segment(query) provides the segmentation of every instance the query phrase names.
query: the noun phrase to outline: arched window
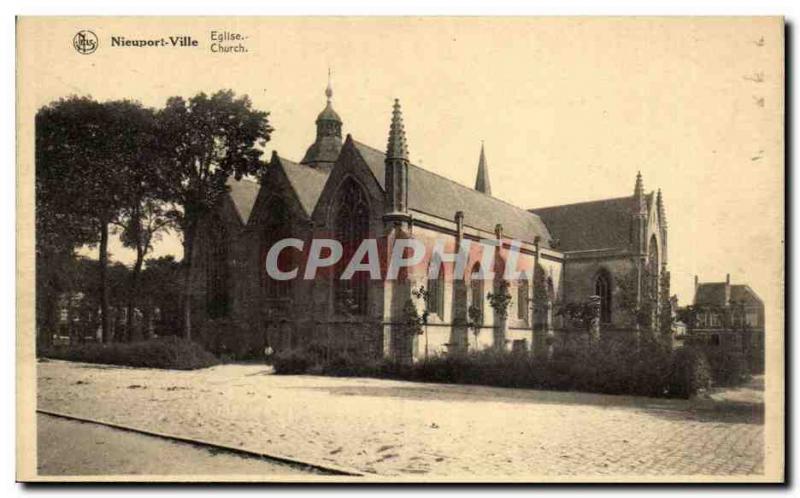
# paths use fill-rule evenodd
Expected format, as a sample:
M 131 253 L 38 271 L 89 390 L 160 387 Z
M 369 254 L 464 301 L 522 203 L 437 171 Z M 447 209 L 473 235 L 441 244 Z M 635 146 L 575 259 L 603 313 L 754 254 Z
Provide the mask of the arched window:
M 369 208 L 364 190 L 352 179 L 348 179 L 341 187 L 336 202 L 337 209 L 334 221 L 334 228 L 338 241 L 343 245 L 343 254 L 336 272 L 335 293 L 336 304 L 340 310 L 350 314 L 363 315 L 367 313 L 369 277 L 367 272 L 356 272 L 350 279 L 344 280 L 340 279 L 341 274 L 359 246 L 369 235 Z
M 476 263 L 472 268 L 470 280 L 470 305 L 478 310 L 481 317 L 483 316 L 484 288 L 481 268 L 479 263 Z
M 529 311 L 529 303 L 530 299 L 529 294 L 529 284 L 527 279 L 523 274 L 518 281 L 517 292 L 517 318 L 521 320 L 528 321 Z
M 208 244 L 206 254 L 206 303 L 207 313 L 210 318 L 218 318 L 227 316 L 229 308 L 229 276 L 228 247 L 229 242 L 227 230 L 219 216 L 214 215 L 210 217 L 208 228 Z
M 429 293 L 427 306 L 430 313 L 435 314 L 442 320 L 444 317 L 444 305 L 445 283 L 445 270 L 444 265 L 440 262 L 438 258 L 434 258 L 431 262 L 429 267 L 428 288 Z
M 263 230 L 261 257 L 261 281 L 267 299 L 282 299 L 288 297 L 291 284 L 289 280 L 274 280 L 266 270 L 266 259 L 269 249 L 275 244 L 281 240 L 292 236 L 291 220 L 288 207 L 282 198 L 275 197 L 269 201 L 264 211 L 267 217 Z M 289 271 L 295 268 L 295 249 L 285 248 L 279 255 L 277 263 L 279 271 Z
M 610 323 L 612 319 L 612 291 L 610 275 L 605 271 L 601 271 L 597 276 L 595 282 L 595 294 L 600 297 L 600 318 L 602 323 Z

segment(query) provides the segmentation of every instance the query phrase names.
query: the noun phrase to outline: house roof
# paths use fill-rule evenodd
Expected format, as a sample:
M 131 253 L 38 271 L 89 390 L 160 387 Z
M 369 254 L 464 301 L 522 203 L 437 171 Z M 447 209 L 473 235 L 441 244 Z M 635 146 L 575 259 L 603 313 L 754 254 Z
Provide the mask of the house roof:
M 535 237 L 540 236 L 542 247 L 550 247 L 551 234 L 540 218 L 535 214 L 491 196 L 474 190 L 410 163 L 408 175 L 409 188 L 408 197 L 409 209 L 452 221 L 457 211 L 463 211 L 465 225 L 490 232 L 494 231 L 496 224 L 502 224 L 505 236 L 533 243 Z M 385 153 L 353 140 L 353 145 L 369 168 L 381 188 L 384 189 Z
M 252 180 L 244 178 L 237 180 L 233 177 L 229 177 L 226 183 L 229 188 L 229 195 L 237 212 L 241 219 L 243 224 L 246 224 L 248 220 L 258 194 L 260 187 L 258 183 Z
M 282 157 L 278 157 L 283 170 L 304 210 L 309 215 L 313 212 L 330 172 L 328 168 L 316 168 L 296 163 Z
M 630 242 L 631 218 L 635 205 L 633 196 L 628 196 L 573 204 L 530 209 L 530 211 L 537 214 L 544 222 L 552 235 L 559 241 L 557 248 L 566 252 L 599 249 L 626 248 Z M 653 193 L 646 195 L 647 205 L 651 206 Z
M 720 282 L 718 283 L 703 283 L 698 285 L 695 294 L 694 304 L 699 305 L 711 305 L 724 306 L 727 304 L 726 293 L 726 282 Z
M 745 303 L 749 302 L 754 303 L 760 303 L 762 302 L 759 296 L 747 285 L 731 285 L 731 300 L 735 302 L 741 302 Z
M 700 283 L 696 289 L 694 304 L 699 305 L 708 305 L 725 306 L 728 304 L 726 298 L 726 282 L 714 282 L 712 283 Z M 730 301 L 744 303 L 761 303 L 761 300 L 755 292 L 747 285 L 730 285 Z

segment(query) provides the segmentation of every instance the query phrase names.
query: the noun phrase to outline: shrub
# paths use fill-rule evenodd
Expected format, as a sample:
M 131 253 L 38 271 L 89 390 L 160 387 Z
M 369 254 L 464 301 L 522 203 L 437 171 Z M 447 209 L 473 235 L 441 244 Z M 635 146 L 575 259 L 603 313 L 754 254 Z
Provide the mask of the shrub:
M 741 384 L 750 378 L 750 371 L 745 357 L 742 353 L 722 350 L 719 348 L 705 348 L 705 354 L 708 360 L 713 380 L 715 385 L 726 386 L 732 386 Z
M 294 375 L 307 373 L 315 363 L 312 359 L 310 354 L 306 351 L 293 349 L 276 354 L 273 361 L 273 366 L 276 374 L 283 375 Z
M 674 356 L 672 374 L 670 382 L 670 391 L 673 395 L 687 398 L 696 394 L 701 389 L 706 389 L 710 387 L 711 379 L 711 373 L 708 361 L 703 352 L 696 348 L 689 346 L 685 346 L 676 350 Z
M 239 361 L 244 360 L 264 360 L 264 342 L 263 337 L 238 321 L 228 318 L 218 318 L 205 321 L 200 329 L 201 341 L 205 348 L 224 361 L 231 360 Z
M 166 337 L 151 340 L 128 343 L 119 343 L 103 344 L 95 343 L 62 347 L 54 347 L 44 352 L 43 356 L 55 359 L 84 362 L 147 368 L 155 368 L 185 370 L 190 370 L 209 367 L 219 363 L 218 359 L 195 342 L 175 337 Z
M 276 374 L 297 374 L 310 373 L 342 377 L 366 377 L 399 379 L 423 382 L 484 385 L 502 387 L 576 391 L 658 397 L 689 397 L 710 384 L 710 369 L 702 351 L 686 348 L 675 351 L 655 340 L 645 340 L 638 345 L 631 341 L 622 340 L 593 343 L 581 348 L 557 350 L 550 360 L 543 360 L 529 353 L 492 350 L 430 357 L 415 363 L 403 363 L 389 359 L 374 359 L 344 351 L 333 354 L 329 359 L 308 350 L 294 350 L 279 354 L 275 363 Z

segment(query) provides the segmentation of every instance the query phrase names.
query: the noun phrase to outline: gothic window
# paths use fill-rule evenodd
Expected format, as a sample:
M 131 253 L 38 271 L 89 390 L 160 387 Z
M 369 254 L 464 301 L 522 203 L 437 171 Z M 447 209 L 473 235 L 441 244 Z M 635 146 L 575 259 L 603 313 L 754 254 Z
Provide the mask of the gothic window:
M 476 263 L 473 267 L 470 280 L 471 300 L 470 305 L 478 310 L 483 315 L 483 305 L 484 291 L 481 268 L 479 263 Z
M 611 280 L 609 274 L 605 271 L 601 271 L 596 278 L 595 283 L 595 295 L 600 296 L 600 318 L 602 323 L 610 323 L 612 318 L 612 293 Z
M 523 276 L 518 280 L 517 295 L 517 319 L 528 321 L 529 290 L 529 284 L 527 279 Z
M 206 306 L 208 315 L 211 319 L 227 316 L 229 307 L 229 289 L 228 236 L 226 228 L 218 216 L 212 216 L 209 221 L 208 232 L 208 244 L 206 254 Z
M 356 272 L 350 279 L 343 280 L 339 277 L 363 240 L 369 236 L 369 209 L 365 193 L 361 187 L 352 179 L 348 179 L 341 187 L 336 202 L 337 209 L 334 221 L 334 228 L 337 240 L 343 245 L 343 255 L 337 268 L 335 287 L 335 300 L 339 309 L 355 315 L 363 315 L 367 312 L 369 277 L 368 273 L 363 271 Z
M 263 230 L 261 257 L 261 282 L 267 299 L 280 299 L 287 298 L 290 293 L 290 280 L 274 280 L 266 270 L 266 259 L 268 252 L 272 246 L 281 240 L 292 236 L 292 232 L 289 211 L 285 202 L 281 199 L 276 197 L 269 201 L 264 211 L 267 218 Z M 294 268 L 295 250 L 287 247 L 278 256 L 277 266 L 279 271 L 289 271 Z
M 429 293 L 427 306 L 430 313 L 435 314 L 441 319 L 444 319 L 444 305 L 445 283 L 445 269 L 442 263 L 436 259 L 431 262 L 429 271 L 428 288 Z M 432 274 L 435 268 L 438 268 L 438 273 L 434 278 Z

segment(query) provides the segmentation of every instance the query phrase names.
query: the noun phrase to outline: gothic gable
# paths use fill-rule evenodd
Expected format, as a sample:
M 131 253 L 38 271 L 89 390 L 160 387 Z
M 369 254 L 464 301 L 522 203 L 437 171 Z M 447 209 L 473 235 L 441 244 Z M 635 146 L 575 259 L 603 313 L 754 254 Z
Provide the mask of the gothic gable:
M 367 163 L 354 145 L 352 138 L 348 135 L 342 148 L 341 153 L 330 173 L 312 215 L 312 219 L 318 224 L 328 226 L 331 222 L 331 217 L 338 201 L 338 194 L 342 185 L 349 179 L 355 181 L 367 194 L 371 215 L 377 223 L 383 213 L 383 190 L 381 185 Z

